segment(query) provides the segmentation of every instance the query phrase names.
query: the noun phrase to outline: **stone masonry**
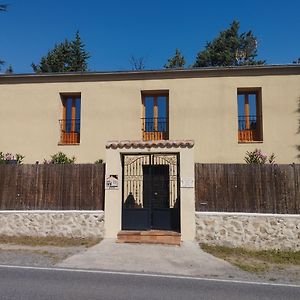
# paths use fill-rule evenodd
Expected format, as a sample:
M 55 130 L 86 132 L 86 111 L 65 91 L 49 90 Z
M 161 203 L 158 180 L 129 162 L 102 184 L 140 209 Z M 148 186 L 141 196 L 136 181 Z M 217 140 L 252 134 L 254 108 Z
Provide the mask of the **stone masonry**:
M 215 245 L 233 247 L 241 247 L 255 250 L 272 249 L 300 251 L 300 215 L 268 214 L 233 213 L 196 212 L 196 239 L 201 243 L 205 243 L 211 245 Z
M 13 236 L 24 236 L 43 237 L 48 236 L 83 238 L 104 237 L 104 211 L 0 211 L 0 235 Z

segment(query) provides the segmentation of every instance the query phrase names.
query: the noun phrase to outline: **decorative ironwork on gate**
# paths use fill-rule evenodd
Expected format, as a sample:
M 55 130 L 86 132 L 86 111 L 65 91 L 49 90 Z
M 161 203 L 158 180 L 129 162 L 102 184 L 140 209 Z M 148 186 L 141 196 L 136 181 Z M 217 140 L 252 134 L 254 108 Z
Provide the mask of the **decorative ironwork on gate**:
M 155 154 L 129 154 L 123 156 L 123 229 L 139 229 L 145 227 L 163 229 L 179 229 L 179 200 L 180 196 L 179 183 L 179 154 Z M 136 224 L 133 219 L 140 220 L 144 225 Z M 164 225 L 162 219 L 168 220 Z

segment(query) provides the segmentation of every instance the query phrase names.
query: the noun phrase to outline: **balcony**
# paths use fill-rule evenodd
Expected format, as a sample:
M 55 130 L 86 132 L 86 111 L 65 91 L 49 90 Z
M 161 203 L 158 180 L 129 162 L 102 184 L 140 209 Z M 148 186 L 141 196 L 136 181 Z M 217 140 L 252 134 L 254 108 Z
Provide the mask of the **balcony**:
M 144 141 L 159 140 L 166 140 L 169 138 L 168 125 L 168 119 L 166 118 L 142 118 L 142 133 L 143 139 Z
M 253 115 L 255 116 L 238 116 L 238 141 L 241 142 L 245 142 L 262 141 L 261 126 L 261 117 L 259 116 Z
M 80 142 L 80 119 L 61 119 L 60 121 L 59 119 L 60 127 L 60 133 L 61 131 L 60 138 L 60 144 L 79 144 Z

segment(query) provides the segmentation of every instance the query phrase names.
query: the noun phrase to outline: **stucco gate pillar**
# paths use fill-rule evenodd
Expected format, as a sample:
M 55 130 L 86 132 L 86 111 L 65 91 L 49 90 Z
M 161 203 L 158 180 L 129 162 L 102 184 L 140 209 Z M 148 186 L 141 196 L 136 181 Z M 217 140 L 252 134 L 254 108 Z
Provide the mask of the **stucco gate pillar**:
M 105 193 L 105 238 L 116 238 L 119 231 L 122 230 L 122 155 L 127 154 L 145 154 L 166 153 L 179 154 L 180 176 L 180 207 L 180 217 L 181 237 L 182 241 L 190 241 L 195 239 L 195 193 L 194 180 L 195 176 L 194 171 L 194 142 L 190 140 L 184 140 L 182 141 L 111 141 L 106 144 L 106 171 L 105 178 L 106 182 Z

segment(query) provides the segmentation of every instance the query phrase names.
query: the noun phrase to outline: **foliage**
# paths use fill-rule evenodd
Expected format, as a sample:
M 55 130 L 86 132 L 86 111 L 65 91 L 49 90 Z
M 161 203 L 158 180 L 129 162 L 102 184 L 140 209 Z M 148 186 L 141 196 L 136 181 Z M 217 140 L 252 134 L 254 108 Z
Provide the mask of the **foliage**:
M 228 66 L 255 65 L 263 64 L 266 62 L 260 60 L 256 61 L 255 58 L 257 55 L 257 38 L 253 35 L 252 31 L 250 31 L 239 34 L 239 29 L 240 25 L 238 21 L 233 21 L 229 28 L 225 30 L 220 32 L 218 37 L 213 40 L 212 42 L 208 42 L 204 50 L 198 53 L 196 60 L 193 66 L 194 67 Z
M 295 64 L 300 64 L 300 58 L 299 56 L 298 60 L 292 62 Z
M 10 64 L 9 67 L 6 69 L 5 74 L 12 74 L 14 72 L 12 67 Z
M 4 154 L 3 152 L 0 152 L 0 164 L 4 164 L 9 161 L 16 161 L 17 164 L 22 164 L 25 157 L 26 156 L 20 155 L 22 154 L 17 154 L 13 155 L 12 153 L 8 153 Z
M 7 4 L 0 4 L 0 12 L 3 12 L 7 10 Z M 2 65 L 6 62 L 0 59 L 0 71 L 1 69 L 1 65 Z
M 233 248 L 222 246 L 217 246 L 205 244 L 200 244 L 202 250 L 215 256 L 216 257 L 223 259 L 247 272 L 258 273 L 264 272 L 270 269 L 274 268 L 274 266 L 282 268 L 287 267 L 290 265 L 300 265 L 300 251 L 291 251 L 269 250 L 252 250 L 244 248 L 236 247 L 238 248 Z
M 6 11 L 7 10 L 7 6 L 9 5 L 6 4 L 0 4 L 0 11 Z
M 44 159 L 44 164 L 73 164 L 75 162 L 76 158 L 74 156 L 70 158 L 65 154 L 63 152 L 59 152 L 51 156 L 51 160 L 49 161 Z
M 25 157 L 26 156 L 24 156 L 20 154 L 16 154 L 16 159 L 18 164 L 22 164 Z
M 0 235 L 0 244 L 11 244 L 31 246 L 35 247 L 44 246 L 68 247 L 75 246 L 73 247 L 80 246 L 84 246 L 87 248 L 93 246 L 97 244 L 101 241 L 101 238 L 76 238 L 70 237 L 48 236 L 43 237 L 29 236 L 14 236 Z
M 131 66 L 132 70 L 144 70 L 145 68 L 145 58 L 143 57 L 138 57 L 138 58 L 134 56 L 131 56 L 129 60 L 129 62 Z
M 47 55 L 42 57 L 38 65 L 32 64 L 33 71 L 37 73 L 46 72 L 82 72 L 87 71 L 88 68 L 87 61 L 90 57 L 89 53 L 85 50 L 85 46 L 82 41 L 78 31 L 77 30 L 75 38 L 73 41 L 68 41 L 67 39 L 63 42 L 59 44 L 55 44 L 53 49 L 49 51 Z
M 271 164 L 275 163 L 275 156 L 273 152 L 268 158 L 268 155 L 264 153 L 259 149 L 255 149 L 254 151 L 247 151 L 244 160 L 245 160 L 247 164 L 263 164 L 267 163 L 267 162 Z
M 175 54 L 174 56 L 168 59 L 168 61 L 164 66 L 164 68 L 169 69 L 179 68 L 183 68 L 185 64 L 185 60 L 183 55 L 181 53 L 179 49 L 176 49 Z
M 103 159 L 99 159 L 95 161 L 95 164 L 102 164 L 103 163 Z

